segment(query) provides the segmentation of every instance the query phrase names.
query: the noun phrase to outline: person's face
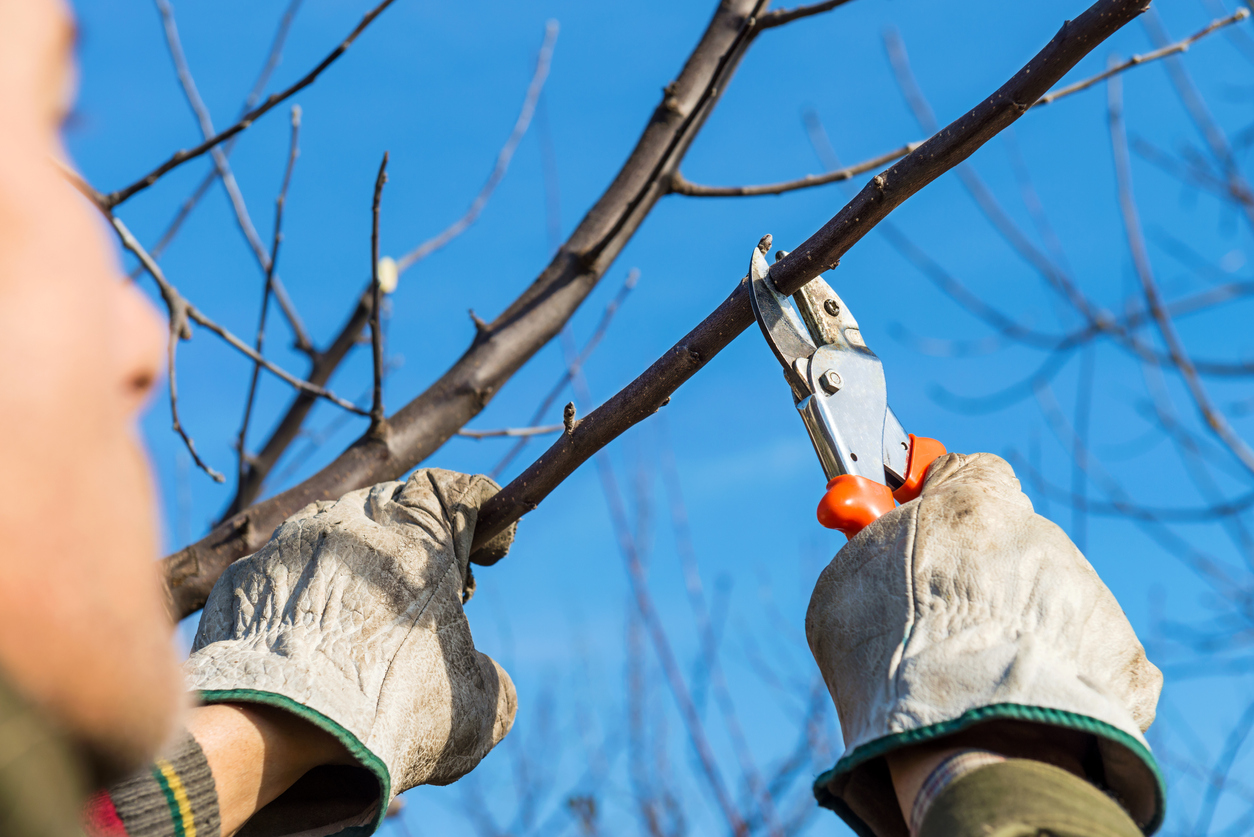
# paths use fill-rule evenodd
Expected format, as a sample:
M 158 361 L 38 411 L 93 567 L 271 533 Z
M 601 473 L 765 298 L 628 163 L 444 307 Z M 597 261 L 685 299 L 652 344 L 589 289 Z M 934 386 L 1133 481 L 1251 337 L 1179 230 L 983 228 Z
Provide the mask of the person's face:
M 61 0 L 0 0 L 0 329 L 0 632 L 0 676 L 67 730 L 104 777 L 149 759 L 171 730 L 181 692 L 157 570 L 156 518 L 151 477 L 137 431 L 137 418 L 161 370 L 166 326 L 139 291 L 120 275 L 100 216 L 57 170 L 52 158 L 63 158 L 58 130 L 71 102 L 73 23 Z

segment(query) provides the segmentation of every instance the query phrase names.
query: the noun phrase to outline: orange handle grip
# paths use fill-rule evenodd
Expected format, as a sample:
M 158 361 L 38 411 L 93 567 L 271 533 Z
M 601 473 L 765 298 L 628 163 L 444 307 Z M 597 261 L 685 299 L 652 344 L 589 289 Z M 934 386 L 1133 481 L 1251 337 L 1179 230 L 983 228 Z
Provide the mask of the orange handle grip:
M 905 481 L 893 494 L 897 502 L 903 504 L 919 496 L 928 468 L 936 458 L 947 453 L 945 446 L 937 440 L 925 437 L 919 437 L 909 433 L 911 448 L 907 466 L 907 473 Z
M 827 528 L 841 530 L 850 540 L 863 528 L 894 508 L 895 502 L 905 503 L 919 496 L 927 469 L 936 458 L 947 452 L 945 446 L 937 440 L 910 434 L 911 446 L 905 482 L 894 492 L 885 485 L 864 477 L 847 474 L 835 477 L 828 483 L 826 493 L 818 505 L 817 516 L 820 524 Z
M 833 478 L 828 484 L 827 491 L 818 506 L 817 515 L 820 524 L 829 529 L 838 529 L 851 539 L 863 528 L 894 508 L 893 492 L 887 486 L 864 477 L 846 474 Z

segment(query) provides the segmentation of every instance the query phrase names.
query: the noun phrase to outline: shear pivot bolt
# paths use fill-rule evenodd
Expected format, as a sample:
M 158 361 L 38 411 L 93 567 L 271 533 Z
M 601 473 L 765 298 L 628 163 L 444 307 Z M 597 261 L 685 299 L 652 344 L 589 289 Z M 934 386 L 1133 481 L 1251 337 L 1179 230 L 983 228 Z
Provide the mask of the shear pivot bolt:
M 824 301 L 823 306 L 827 314 L 834 317 L 839 315 L 840 311 L 840 306 L 835 299 L 828 299 Z
M 839 374 L 834 370 L 829 370 L 820 377 L 820 385 L 829 393 L 835 393 L 842 387 L 842 380 Z

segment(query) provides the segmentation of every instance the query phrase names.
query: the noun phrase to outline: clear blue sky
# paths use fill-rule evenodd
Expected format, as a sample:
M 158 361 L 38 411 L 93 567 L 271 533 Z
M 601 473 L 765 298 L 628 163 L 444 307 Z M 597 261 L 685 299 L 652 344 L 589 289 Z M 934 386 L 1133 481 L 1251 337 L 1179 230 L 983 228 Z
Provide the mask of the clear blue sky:
M 713 2 L 602 4 L 562 0 L 438 3 L 399 0 L 318 83 L 292 100 L 303 108 L 301 154 L 290 191 L 279 270 L 315 338 L 334 335 L 369 274 L 370 192 L 381 153 L 392 153 L 382 221 L 382 252 L 399 256 L 459 217 L 482 184 L 517 115 L 548 19 L 562 27 L 542 105 L 558 173 L 561 229 L 567 234 L 612 178 L 708 20 Z M 844 541 L 813 522 L 823 479 L 773 358 L 755 331 L 744 334 L 676 395 L 669 407 L 610 448 L 619 479 L 651 547 L 651 590 L 685 666 L 697 650 L 661 473 L 674 455 L 707 591 L 727 590 L 722 652 L 739 715 L 763 771 L 793 749 L 813 672 L 802 634 L 803 611 L 816 573 Z M 509 746 L 489 758 L 470 785 L 415 792 L 406 821 L 413 833 L 465 832 L 472 795 L 492 793 L 489 810 L 511 823 L 518 753 L 531 753 L 554 786 L 536 816 L 567 827 L 562 801 L 604 751 L 609 773 L 578 791 L 595 793 L 615 833 L 635 814 L 625 709 L 627 579 L 595 470 L 587 465 L 525 520 L 510 558 L 478 573 L 480 592 L 468 610 L 481 648 L 502 660 L 518 683 L 523 710 Z M 1028 3 L 859 0 L 828 14 L 764 34 L 753 47 L 682 167 L 689 180 L 719 184 L 769 182 L 821 171 L 801 114 L 818 114 L 842 163 L 853 163 L 924 136 L 894 82 L 881 35 L 896 26 L 938 119 L 947 123 L 994 90 L 1086 5 L 1082 0 Z M 1045 354 L 991 339 L 994 331 L 942 294 L 890 238 L 872 233 L 829 275 L 886 365 L 890 401 L 909 431 L 942 439 L 953 450 L 1034 456 L 1053 485 L 1071 486 L 1071 457 L 1031 394 L 996 411 L 961 412 L 940 392 L 983 397 L 1031 375 Z M 663 199 L 572 323 L 581 344 L 633 266 L 642 277 L 586 370 L 597 403 L 633 378 L 730 292 L 762 233 L 789 249 L 833 215 L 849 193 L 834 185 L 779 197 L 725 200 Z M 474 334 L 467 308 L 491 320 L 548 261 L 541 125 L 534 123 L 481 220 L 453 244 L 404 275 L 391 303 L 387 408 L 395 410 L 437 378 L 462 352 Z M 1213 765 L 1252 692 L 1250 675 L 1185 677 L 1188 655 L 1166 640 L 1161 619 L 1198 623 L 1231 611 L 1180 559 L 1126 520 L 1093 517 L 1084 526 L 1066 506 L 1028 490 L 1038 507 L 1083 542 L 1169 679 L 1154 740 L 1171 757 L 1169 830 L 1191 830 L 1205 787 L 1176 762 Z M 1014 168 L 1021 156 L 1080 288 L 1117 312 L 1136 285 L 1117 205 L 1103 86 L 1029 114 L 971 160 L 1011 217 L 1038 238 Z M 80 2 L 82 94 L 68 142 L 85 175 L 102 191 L 124 185 L 200 135 L 177 84 L 153 4 Z M 948 175 L 893 214 L 893 223 L 922 253 L 1014 320 L 1060 334 L 1080 321 L 992 228 L 955 176 Z M 1237 212 L 1135 157 L 1136 194 L 1159 280 L 1169 298 L 1250 276 L 1250 227 Z M 1144 417 L 1148 393 L 1140 366 L 1106 342 L 1094 350 L 1090 448 L 1133 498 L 1150 506 L 1204 505 L 1169 439 Z M 174 3 L 189 62 L 218 128 L 230 124 L 259 69 L 286 0 Z M 253 333 L 263 278 L 215 187 L 161 263 L 170 277 L 198 306 L 241 336 Z M 210 464 L 230 474 L 249 364 L 202 329 L 179 351 L 183 420 Z M 204 533 L 231 495 L 190 466 L 159 396 L 145 424 L 165 510 L 166 542 L 172 549 Z M 720 830 L 651 651 L 646 651 L 650 734 L 665 742 L 670 774 L 650 766 L 651 778 L 675 790 L 692 831 Z M 1195 46 L 1184 59 L 1218 121 L 1235 137 L 1250 123 L 1254 69 L 1240 44 L 1219 34 Z M 258 228 L 268 242 L 289 138 L 286 104 L 248 130 L 230 158 Z M 1172 153 L 1203 147 L 1159 64 L 1123 77 L 1129 133 Z M 305 0 L 269 90 L 280 90 L 315 64 L 355 25 L 368 3 Z M 527 364 L 471 427 L 521 426 L 563 369 L 556 344 Z M 1247 302 L 1179 322 L 1184 341 L 1197 356 L 1248 359 L 1254 348 Z M 149 244 L 207 169 L 197 160 L 124 205 L 118 214 Z M 364 429 L 321 405 L 306 425 L 326 440 L 283 484 L 312 473 Z M 489 471 L 511 443 L 454 439 L 427 463 L 467 471 Z M 1250 586 L 1250 565 L 1217 525 L 1177 525 L 1172 532 L 1222 561 Z M 1221 14 L 1219 0 L 1155 2 L 1171 35 L 1182 38 Z M 1070 80 L 1099 72 L 1109 57 L 1152 49 L 1146 30 L 1135 22 L 1083 61 Z M 1221 801 L 1217 827 L 1238 818 L 1254 803 L 1251 745 L 1230 774 L 1248 783 Z M 369 388 L 369 353 L 359 349 L 332 380 L 334 390 L 355 400 Z M 1085 360 L 1076 352 L 1054 377 L 1051 392 L 1071 419 Z M 714 703 L 705 713 L 729 785 L 740 788 L 740 770 Z M 289 389 L 264 377 L 254 445 L 289 399 Z M 1227 497 L 1247 491 L 1251 480 L 1232 458 L 1216 452 L 1218 489 Z M 276 360 L 297 372 L 305 368 L 275 316 L 268 337 Z M 1221 406 L 1250 397 L 1242 380 L 1206 379 Z M 786 811 L 805 811 L 810 765 L 779 804 Z M 1167 384 L 1190 428 L 1200 427 L 1183 388 Z M 832 815 L 810 819 L 809 833 L 845 833 Z M 954 341 L 975 342 L 976 356 L 953 357 Z M 509 478 L 543 449 L 538 441 L 514 465 Z

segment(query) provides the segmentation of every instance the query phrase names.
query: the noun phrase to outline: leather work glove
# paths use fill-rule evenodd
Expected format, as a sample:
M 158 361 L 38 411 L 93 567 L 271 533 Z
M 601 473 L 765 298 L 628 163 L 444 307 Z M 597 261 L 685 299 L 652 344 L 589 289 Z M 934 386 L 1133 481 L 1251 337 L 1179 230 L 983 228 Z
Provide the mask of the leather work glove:
M 1152 722 L 1163 677 L 1149 661 L 1120 606 L 1089 563 L 1059 527 L 1035 513 L 1007 462 L 991 454 L 948 454 L 931 464 L 920 497 L 882 516 L 847 543 L 818 578 L 805 621 L 808 641 L 837 709 L 846 748 L 844 756 L 813 784 L 819 803 L 834 810 L 862 836 L 903 837 L 908 833 L 883 755 L 991 721 L 1009 720 L 1070 729 L 1090 736 L 1089 779 L 1117 798 L 1144 832 L 1151 833 L 1163 819 L 1164 784 L 1143 734 Z
M 241 835 L 367 833 L 378 827 L 394 795 L 420 784 L 448 784 L 470 771 L 509 731 L 517 708 L 514 687 L 505 670 L 475 648 L 461 602 L 471 583 L 468 560 L 479 507 L 500 488 L 487 478 L 428 468 L 416 472 L 405 482 L 388 482 L 347 494 L 339 500 L 315 502 L 284 522 L 262 550 L 231 565 L 215 585 L 206 605 L 185 671 L 205 702 L 255 702 L 286 709 L 336 736 L 362 768 L 318 767 L 250 820 Z M 488 550 L 502 556 L 513 539 L 513 527 L 490 543 Z

